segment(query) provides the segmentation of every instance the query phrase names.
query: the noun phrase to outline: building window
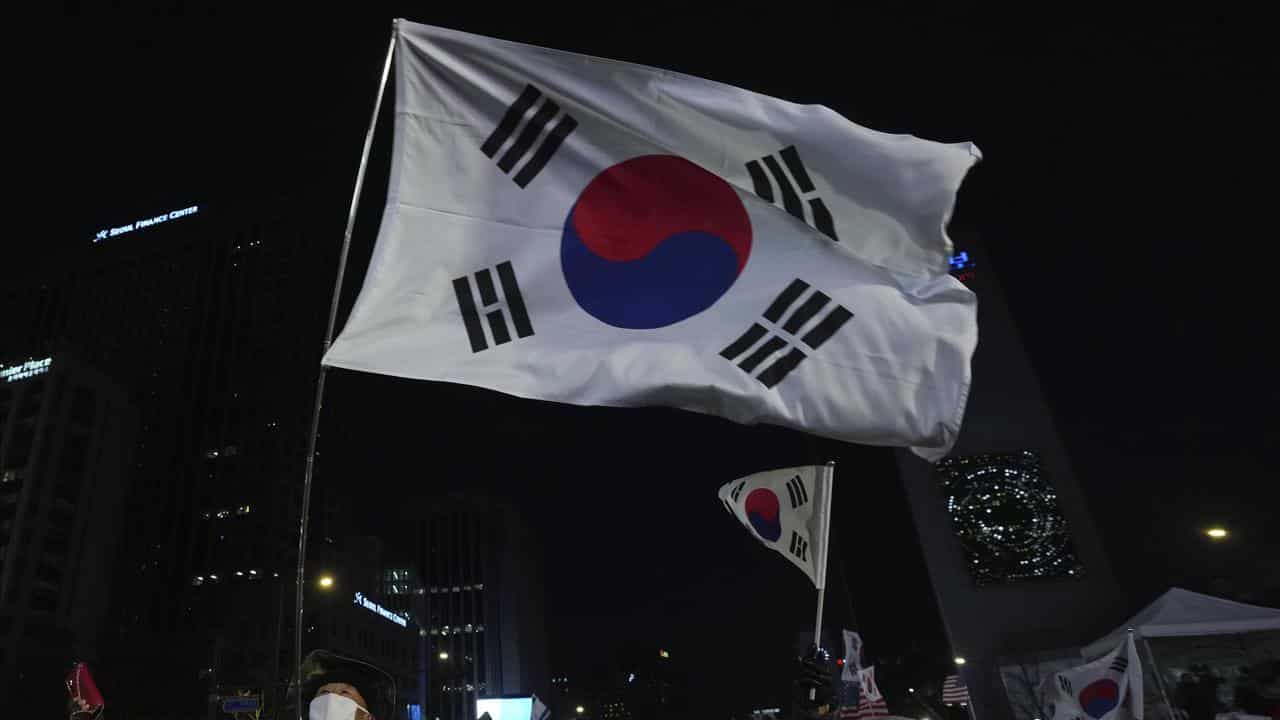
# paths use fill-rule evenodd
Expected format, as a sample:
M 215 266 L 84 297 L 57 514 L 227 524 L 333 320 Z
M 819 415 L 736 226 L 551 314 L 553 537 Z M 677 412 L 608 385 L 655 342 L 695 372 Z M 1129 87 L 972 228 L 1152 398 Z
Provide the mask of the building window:
M 965 563 L 976 584 L 980 586 L 1029 580 L 1083 576 L 1084 569 L 1077 556 L 1067 523 L 1059 508 L 1056 491 L 1042 476 L 1039 454 L 1029 451 L 1018 453 L 947 458 L 936 465 L 947 508 L 964 554 Z

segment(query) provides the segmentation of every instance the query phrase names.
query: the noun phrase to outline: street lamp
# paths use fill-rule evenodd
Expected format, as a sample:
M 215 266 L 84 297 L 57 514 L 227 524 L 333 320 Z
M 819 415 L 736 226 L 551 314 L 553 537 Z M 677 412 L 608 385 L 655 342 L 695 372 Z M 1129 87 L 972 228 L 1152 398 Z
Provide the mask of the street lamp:
M 577 714 L 582 714 L 586 711 L 585 710 L 584 706 L 580 705 L 578 705 L 575 709 Z
M 958 656 L 954 658 L 954 662 L 957 666 L 961 666 L 965 665 L 967 661 L 964 657 Z
M 1226 528 L 1219 526 L 1214 526 L 1205 530 L 1205 535 L 1214 540 L 1222 540 L 1228 537 L 1229 533 Z
M 450 654 L 446 651 L 441 651 L 438 656 L 440 660 L 448 660 Z

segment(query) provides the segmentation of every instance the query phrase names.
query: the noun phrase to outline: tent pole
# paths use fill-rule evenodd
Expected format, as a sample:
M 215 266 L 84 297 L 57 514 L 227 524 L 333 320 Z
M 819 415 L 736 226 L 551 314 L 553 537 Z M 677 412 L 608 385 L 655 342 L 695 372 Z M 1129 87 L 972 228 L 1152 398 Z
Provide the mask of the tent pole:
M 1158 665 L 1146 637 L 1142 636 L 1142 644 L 1146 651 L 1148 659 L 1149 665 L 1156 680 L 1163 701 L 1169 714 L 1168 716 L 1170 720 L 1178 720 L 1178 716 L 1172 704 L 1164 682 L 1163 674 Z

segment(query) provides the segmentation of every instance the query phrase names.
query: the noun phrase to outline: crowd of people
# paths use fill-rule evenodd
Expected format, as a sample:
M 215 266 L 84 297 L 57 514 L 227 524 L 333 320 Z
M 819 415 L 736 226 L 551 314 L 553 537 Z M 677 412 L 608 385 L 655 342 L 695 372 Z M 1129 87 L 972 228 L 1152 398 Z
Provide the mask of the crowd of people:
M 1178 682 L 1172 691 L 1171 703 L 1182 720 L 1216 720 L 1220 715 L 1227 714 L 1268 718 L 1280 718 L 1280 661 L 1272 661 L 1254 667 L 1240 666 L 1223 673 L 1216 671 L 1205 664 L 1195 664 L 1181 674 Z
M 317 649 L 308 655 L 302 666 L 295 699 L 306 704 L 308 720 L 392 720 L 395 716 L 397 690 L 392 676 L 369 662 Z M 1251 667 L 1238 667 L 1224 675 L 1203 664 L 1192 665 L 1171 691 L 1170 702 L 1180 720 L 1219 720 L 1225 714 L 1280 720 L 1280 660 Z M 828 720 L 836 716 L 839 693 L 833 663 L 827 652 L 810 648 L 809 654 L 797 660 L 792 685 L 791 720 Z M 103 708 L 94 706 L 78 694 L 73 694 L 68 706 L 69 720 L 101 720 Z
M 308 720 L 392 720 L 395 716 L 397 690 L 393 676 L 369 662 L 323 650 L 315 650 L 308 655 L 300 669 L 295 698 L 306 705 Z M 826 720 L 835 716 L 837 696 L 832 660 L 826 651 L 811 649 L 808 655 L 798 660 L 792 685 L 793 705 L 792 720 Z M 67 709 L 70 720 L 102 720 L 103 708 L 90 703 L 82 694 L 73 691 Z

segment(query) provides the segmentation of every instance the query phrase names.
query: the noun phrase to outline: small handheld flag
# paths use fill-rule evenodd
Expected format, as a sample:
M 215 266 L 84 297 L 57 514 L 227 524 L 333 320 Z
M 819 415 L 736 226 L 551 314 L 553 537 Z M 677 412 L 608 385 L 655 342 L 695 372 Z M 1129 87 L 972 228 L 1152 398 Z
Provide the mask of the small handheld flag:
M 873 718 L 882 718 L 890 715 L 884 696 L 879 690 L 875 678 L 875 667 L 869 667 L 859 670 L 858 675 L 858 684 L 859 690 L 855 702 L 850 702 L 840 709 L 838 716 L 839 720 L 869 720 Z
M 764 545 L 783 555 L 806 574 L 818 589 L 824 587 L 825 564 L 820 562 L 824 551 L 824 524 L 827 513 L 819 487 L 821 466 L 807 466 L 762 472 L 729 482 L 720 488 L 719 497 L 725 509 L 733 515 Z
M 842 682 L 857 682 L 858 673 L 862 670 L 861 661 L 862 640 L 859 633 L 844 629 L 843 636 L 845 647 L 844 665 L 842 672 Z
M 1142 720 L 1144 712 L 1143 683 L 1142 669 L 1131 632 L 1114 651 L 1096 661 L 1051 675 L 1042 688 L 1048 704 L 1050 720 L 1123 720 L 1127 717 Z

